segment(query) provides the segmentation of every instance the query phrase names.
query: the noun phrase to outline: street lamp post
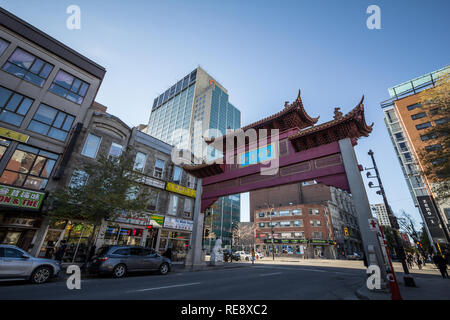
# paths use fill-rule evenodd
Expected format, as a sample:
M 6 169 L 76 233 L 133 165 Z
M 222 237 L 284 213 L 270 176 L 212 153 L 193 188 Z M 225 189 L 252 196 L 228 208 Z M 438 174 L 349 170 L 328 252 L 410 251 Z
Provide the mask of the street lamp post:
M 368 154 L 370 155 L 373 163 L 373 168 L 366 168 L 366 170 L 374 169 L 377 176 L 371 176 L 371 172 L 367 172 L 367 178 L 376 178 L 378 182 L 378 186 L 373 186 L 373 182 L 369 182 L 369 188 L 379 188 L 380 190 L 376 192 L 383 197 L 383 199 L 393 231 L 395 242 L 396 251 L 401 261 L 404 273 L 405 286 L 416 287 L 415 282 L 413 277 L 411 276 L 407 266 L 405 253 L 404 248 L 399 236 L 399 227 L 397 219 L 394 215 L 388 203 L 387 199 L 376 164 L 373 151 L 369 150 Z

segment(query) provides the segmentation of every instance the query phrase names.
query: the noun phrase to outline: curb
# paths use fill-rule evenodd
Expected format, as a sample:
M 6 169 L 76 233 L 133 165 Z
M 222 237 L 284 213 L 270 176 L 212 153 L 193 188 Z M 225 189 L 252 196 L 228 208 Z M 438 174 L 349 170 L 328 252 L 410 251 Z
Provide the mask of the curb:
M 360 300 L 391 300 L 391 299 L 388 292 L 373 292 L 368 289 L 364 286 L 361 287 L 355 290 L 355 296 Z

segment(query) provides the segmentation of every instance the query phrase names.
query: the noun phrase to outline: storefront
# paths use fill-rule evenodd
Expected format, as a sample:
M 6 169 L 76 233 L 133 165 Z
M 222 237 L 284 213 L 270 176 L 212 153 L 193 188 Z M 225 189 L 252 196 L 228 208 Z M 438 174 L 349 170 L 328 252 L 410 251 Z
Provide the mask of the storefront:
M 164 227 L 161 232 L 159 244 L 159 252 L 164 253 L 168 248 L 172 248 L 172 260 L 175 262 L 179 262 L 184 261 L 188 251 L 190 243 L 190 238 L 192 233 L 193 225 L 193 221 L 169 217 L 166 216 L 164 222 Z
M 131 216 L 123 215 L 111 221 L 105 221 L 102 225 L 102 230 L 97 238 L 96 245 L 97 248 L 107 245 L 130 245 L 143 246 L 147 248 L 156 248 L 159 230 L 162 228 L 161 224 L 165 221 L 163 216 L 155 215 L 145 213 L 139 215 Z
M 37 232 L 41 226 L 43 219 L 41 211 L 42 204 L 46 196 L 46 192 L 14 187 L 6 185 L 0 185 L 0 244 L 6 244 L 15 245 L 29 252 L 31 251 Z

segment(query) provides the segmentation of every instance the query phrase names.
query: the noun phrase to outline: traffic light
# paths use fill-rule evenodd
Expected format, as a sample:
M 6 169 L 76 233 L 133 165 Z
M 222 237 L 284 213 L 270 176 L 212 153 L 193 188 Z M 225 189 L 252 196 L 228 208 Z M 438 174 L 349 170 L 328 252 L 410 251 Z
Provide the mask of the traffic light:
M 209 231 L 210 233 L 209 229 L 205 229 L 205 238 L 209 236 Z
M 335 240 L 333 243 L 334 246 L 337 246 L 337 242 Z

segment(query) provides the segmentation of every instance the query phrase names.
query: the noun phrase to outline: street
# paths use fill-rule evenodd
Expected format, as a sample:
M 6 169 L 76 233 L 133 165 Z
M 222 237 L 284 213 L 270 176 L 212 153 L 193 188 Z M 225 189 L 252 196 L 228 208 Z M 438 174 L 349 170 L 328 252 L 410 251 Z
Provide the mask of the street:
M 107 277 L 82 277 L 81 290 L 68 290 L 64 276 L 42 285 L 33 285 L 24 281 L 14 281 L 0 282 L 0 300 L 26 299 L 63 300 L 79 299 L 94 300 L 104 299 L 109 300 L 131 300 L 135 299 L 162 300 L 308 300 L 356 300 L 355 291 L 365 284 L 365 270 L 361 261 L 330 260 L 308 260 L 304 261 L 280 259 L 275 261 L 264 259 L 252 265 L 245 262 L 226 264 L 224 268 L 192 272 L 186 272 L 179 267 L 165 276 L 150 273 L 130 275 L 124 278 L 118 279 Z M 411 270 L 417 284 L 417 288 L 400 287 L 404 299 L 448 299 L 450 295 L 450 280 L 442 279 L 436 270 L 429 266 L 427 270 Z M 396 264 L 397 276 L 401 284 L 403 275 L 400 266 Z
M 360 284 L 364 276 L 364 270 L 305 266 L 281 265 L 268 265 L 264 264 L 252 266 L 243 262 L 241 267 L 207 271 L 189 272 L 179 272 L 175 271 L 165 276 L 153 274 L 137 275 L 131 275 L 123 279 L 101 278 L 90 278 L 82 281 L 80 290 L 68 290 L 65 281 L 57 280 L 41 285 L 34 285 L 24 282 L 14 282 L 0 283 L 0 299 L 94 299 L 169 299 L 183 300 L 198 299 L 228 299 L 232 300 L 267 299 L 295 300 L 316 299 L 356 299 L 353 293 Z

